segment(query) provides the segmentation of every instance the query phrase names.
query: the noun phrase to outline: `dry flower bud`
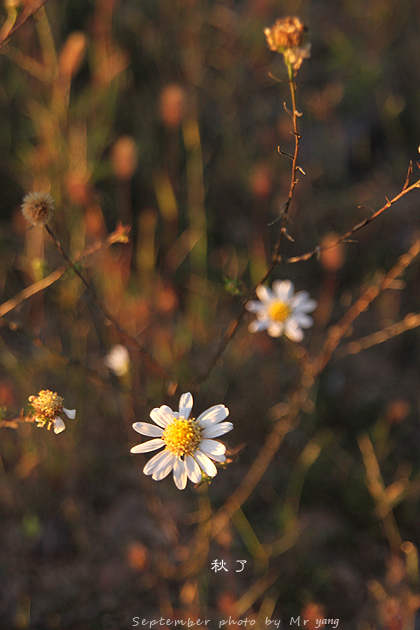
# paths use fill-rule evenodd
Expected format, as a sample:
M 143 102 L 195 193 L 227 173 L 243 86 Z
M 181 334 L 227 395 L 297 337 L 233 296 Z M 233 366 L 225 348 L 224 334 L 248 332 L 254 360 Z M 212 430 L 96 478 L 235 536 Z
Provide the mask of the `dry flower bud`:
M 160 96 L 160 114 L 163 124 L 168 128 L 174 129 L 178 128 L 182 121 L 185 111 L 185 93 L 182 87 L 176 84 L 171 84 L 164 87 Z
M 87 38 L 82 32 L 77 31 L 70 34 L 65 43 L 61 51 L 59 58 L 59 72 L 60 76 L 70 77 L 75 75 L 78 70 L 83 59 L 87 44 Z
M 111 159 L 112 168 L 114 173 L 119 179 L 126 180 L 130 179 L 133 175 L 137 167 L 137 147 L 134 139 L 129 136 L 121 136 L 115 143 L 112 148 Z
M 264 30 L 269 48 L 273 51 L 281 52 L 282 53 L 287 49 L 299 47 L 302 44 L 305 28 L 304 24 L 296 17 L 288 17 L 277 20 L 273 26 Z
M 410 411 L 410 406 L 408 402 L 402 399 L 396 399 L 388 404 L 386 410 L 386 418 L 390 424 L 398 424 L 402 422 L 409 415 Z
M 26 220 L 34 226 L 40 223 L 46 224 L 50 221 L 55 211 L 55 203 L 51 195 L 46 192 L 41 191 L 39 192 L 30 192 L 23 198 L 23 202 L 21 206 L 22 213 Z

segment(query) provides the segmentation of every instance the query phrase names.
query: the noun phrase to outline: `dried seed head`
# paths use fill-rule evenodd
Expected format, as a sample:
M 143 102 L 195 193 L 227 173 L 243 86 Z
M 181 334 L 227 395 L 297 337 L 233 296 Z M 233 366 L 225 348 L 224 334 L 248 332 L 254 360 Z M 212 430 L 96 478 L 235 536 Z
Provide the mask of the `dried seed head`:
M 30 396 L 28 400 L 36 413 L 36 421 L 39 417 L 40 420 L 47 419 L 52 420 L 63 411 L 63 398 L 56 393 L 49 390 L 41 390 L 37 396 Z
M 304 24 L 296 17 L 287 17 L 282 19 L 277 20 L 273 26 L 264 30 L 269 48 L 274 51 L 283 53 L 287 49 L 299 47 L 302 44 L 305 28 Z
M 49 193 L 41 191 L 39 192 L 30 192 L 23 198 L 23 202 L 21 206 L 22 213 L 28 222 L 35 226 L 41 223 L 47 224 L 51 219 L 55 211 L 55 204 L 53 199 Z
M 264 30 L 268 45 L 270 49 L 283 54 L 286 65 L 296 73 L 302 63 L 303 59 L 310 57 L 310 50 L 311 46 L 309 43 L 303 44 L 306 29 L 305 25 L 296 17 L 287 17 L 282 19 L 277 20 L 273 26 Z

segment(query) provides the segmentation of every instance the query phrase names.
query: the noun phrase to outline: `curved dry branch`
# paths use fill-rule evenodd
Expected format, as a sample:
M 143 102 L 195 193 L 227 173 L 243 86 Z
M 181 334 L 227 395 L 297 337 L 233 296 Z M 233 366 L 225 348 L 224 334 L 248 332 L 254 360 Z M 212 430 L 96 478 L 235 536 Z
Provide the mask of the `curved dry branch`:
M 363 350 L 373 347 L 382 343 L 409 330 L 413 329 L 420 326 L 420 313 L 415 314 L 410 313 L 400 321 L 388 326 L 381 330 L 356 340 L 350 342 L 337 351 L 337 356 L 340 357 L 357 354 Z
M 168 373 L 144 346 L 122 326 L 119 323 L 106 307 L 88 281 L 78 269 L 64 250 L 54 232 L 47 223 L 45 227 L 53 242 L 55 247 L 67 264 L 81 280 L 89 292 L 104 316 L 120 334 L 130 341 L 136 348 L 148 367 L 158 376 L 164 381 L 170 378 Z
M 7 20 L 3 26 L 0 32 L 0 50 L 4 44 L 27 20 L 47 2 L 47 0 L 39 0 L 36 2 L 25 2 L 24 7 L 21 13 L 17 17 L 14 21 Z
M 195 385 L 200 386 L 208 377 L 218 362 L 242 321 L 246 312 L 245 304 L 251 299 L 258 287 L 265 282 L 279 262 L 280 256 L 280 252 L 286 230 L 286 223 L 288 214 L 298 180 L 296 176 L 298 171 L 303 172 L 297 163 L 299 151 L 300 138 L 298 126 L 298 118 L 299 114 L 296 107 L 296 85 L 293 73 L 289 66 L 289 82 L 292 104 L 292 111 L 288 110 L 285 103 L 284 105 L 286 112 L 292 117 L 293 129 L 292 133 L 295 140 L 295 144 L 293 156 L 286 154 L 286 156 L 292 160 L 291 178 L 287 200 L 283 204 L 280 217 L 281 223 L 277 242 L 274 251 L 271 262 L 264 275 L 251 291 L 249 297 L 243 303 L 240 311 L 236 318 L 230 324 L 217 351 L 212 359 L 206 372 L 202 376 L 195 380 Z M 284 152 L 278 147 L 279 153 L 284 155 Z
M 22 303 L 30 297 L 40 292 L 53 284 L 65 274 L 72 266 L 68 264 L 65 266 L 61 266 L 43 279 L 28 286 L 15 296 L 0 305 L 0 317 L 4 316 Z M 115 231 L 102 240 L 98 240 L 87 248 L 81 253 L 76 258 L 72 263 L 76 264 L 88 256 L 104 247 L 107 247 L 118 242 L 128 242 L 128 235 L 131 228 L 120 225 Z
M 410 186 L 404 186 L 400 193 L 391 200 L 386 198 L 386 204 L 383 206 L 371 216 L 358 223 L 344 234 L 336 239 L 334 242 L 324 246 L 318 246 L 308 252 L 305 253 L 298 256 L 283 259 L 279 257 L 277 262 L 288 263 L 294 263 L 302 261 L 306 261 L 315 256 L 319 256 L 322 252 L 335 247 L 348 240 L 355 233 L 370 223 L 383 213 L 386 209 L 390 208 L 393 204 L 415 188 L 420 188 L 420 180 L 419 180 Z
M 420 253 L 420 237 L 418 237 L 408 252 L 399 257 L 396 263 L 388 273 L 384 276 L 379 284 L 370 286 L 348 311 L 342 317 L 338 324 L 332 327 L 329 332 L 322 351 L 317 362 L 317 372 L 320 373 L 327 364 L 340 341 L 358 316 L 367 309 L 371 303 L 381 292 L 390 287 L 396 278 L 398 278 Z

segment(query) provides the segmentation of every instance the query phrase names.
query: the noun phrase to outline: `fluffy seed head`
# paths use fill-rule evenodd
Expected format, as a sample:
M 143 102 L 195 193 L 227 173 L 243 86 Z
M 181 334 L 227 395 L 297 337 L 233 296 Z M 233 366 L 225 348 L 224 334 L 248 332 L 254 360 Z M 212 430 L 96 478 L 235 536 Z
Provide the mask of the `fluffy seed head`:
M 41 191 L 39 192 L 30 192 L 23 198 L 23 202 L 21 206 L 22 213 L 28 222 L 35 226 L 41 223 L 47 224 L 51 219 L 55 211 L 55 203 L 51 195 L 46 192 Z

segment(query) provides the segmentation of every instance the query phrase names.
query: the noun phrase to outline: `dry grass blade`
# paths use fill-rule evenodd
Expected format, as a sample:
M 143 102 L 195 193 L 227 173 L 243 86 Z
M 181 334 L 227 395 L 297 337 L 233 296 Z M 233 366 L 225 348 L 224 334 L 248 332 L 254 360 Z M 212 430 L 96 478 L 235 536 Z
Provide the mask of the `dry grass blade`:
M 46 0 L 39 0 L 36 2 L 26 2 L 22 11 L 20 14 L 11 26 L 2 30 L 0 33 L 0 49 L 8 39 L 37 11 L 48 1 Z

